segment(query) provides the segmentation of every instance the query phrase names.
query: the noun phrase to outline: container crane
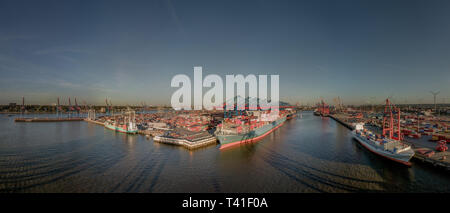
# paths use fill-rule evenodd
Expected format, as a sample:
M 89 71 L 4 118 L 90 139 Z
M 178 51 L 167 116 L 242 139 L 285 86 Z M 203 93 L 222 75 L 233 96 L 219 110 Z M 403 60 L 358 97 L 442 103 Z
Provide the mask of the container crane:
M 76 96 L 75 99 L 75 110 L 77 111 L 78 117 L 79 115 L 81 110 L 82 109 L 78 106 Z
M 62 114 L 62 109 L 60 105 L 60 100 L 58 96 L 57 99 L 57 105 L 56 109 L 57 113 L 57 117 L 61 116 L 60 115 L 61 112 Z
M 383 118 L 383 136 L 388 138 L 390 139 L 401 140 L 402 138 L 400 124 L 401 119 L 400 118 L 400 109 L 392 105 L 388 98 L 387 100 L 386 98 L 386 103 Z M 397 120 L 395 123 L 397 130 L 397 137 L 394 137 L 394 114 Z
M 21 112 L 24 113 L 25 113 L 25 109 L 24 100 L 24 96 L 22 97 L 22 101 Z

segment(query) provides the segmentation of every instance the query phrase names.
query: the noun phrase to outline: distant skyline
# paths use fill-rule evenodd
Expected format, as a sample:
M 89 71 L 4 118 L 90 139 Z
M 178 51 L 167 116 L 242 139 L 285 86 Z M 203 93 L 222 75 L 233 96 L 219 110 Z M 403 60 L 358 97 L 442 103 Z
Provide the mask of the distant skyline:
M 177 1 L 173 0 L 123 1 L 106 0 L 76 1 L 42 1 L 2 0 L 0 6 L 0 104 L 20 103 L 23 95 L 26 99 L 27 104 L 53 104 L 59 96 L 63 102 L 76 97 L 79 103 L 103 104 L 106 97 L 116 105 L 146 103 L 150 105 L 170 104 L 171 95 L 177 89 L 170 87 L 171 78 L 177 74 L 185 74 L 193 77 L 193 66 L 203 66 L 203 75 L 216 74 L 223 76 L 227 74 L 278 74 L 280 78 L 280 96 L 282 101 L 304 104 L 312 104 L 322 99 L 333 105 L 333 98 L 339 96 L 345 104 L 381 104 L 386 97 L 393 97 L 394 103 L 434 103 L 430 91 L 441 90 L 436 103 L 450 103 L 450 12 L 450 2 L 445 0 L 418 1 L 410 0 L 377 0 L 253 1 Z

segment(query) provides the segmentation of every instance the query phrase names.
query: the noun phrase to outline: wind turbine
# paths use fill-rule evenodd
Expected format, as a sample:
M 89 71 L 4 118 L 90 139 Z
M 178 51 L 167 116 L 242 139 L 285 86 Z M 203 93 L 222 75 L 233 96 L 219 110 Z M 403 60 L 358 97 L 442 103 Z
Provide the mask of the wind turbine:
M 439 91 L 431 91 L 429 92 L 433 95 L 434 99 L 434 111 L 436 112 L 437 107 L 436 106 L 436 99 L 437 95 L 441 92 Z

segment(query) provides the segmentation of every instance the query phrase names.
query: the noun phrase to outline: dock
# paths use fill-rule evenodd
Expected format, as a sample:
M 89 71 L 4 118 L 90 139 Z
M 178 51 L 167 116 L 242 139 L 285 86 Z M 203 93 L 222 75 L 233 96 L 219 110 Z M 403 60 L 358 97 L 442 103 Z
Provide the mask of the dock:
M 59 122 L 76 121 L 82 121 L 86 119 L 82 118 L 76 117 L 78 118 L 15 118 L 14 121 L 17 122 Z
M 152 128 L 142 130 L 138 130 L 138 134 L 144 135 L 148 138 L 153 136 L 153 141 L 155 142 L 173 145 L 182 146 L 190 150 L 212 145 L 217 143 L 216 137 L 212 135 L 205 131 L 199 131 L 197 132 L 179 128 L 172 130 L 167 130 Z M 104 122 L 98 120 L 84 119 L 87 122 L 96 124 L 104 126 Z
M 419 161 L 435 167 L 440 168 L 445 170 L 450 171 L 450 162 L 449 157 L 450 159 L 450 154 L 447 152 L 438 152 L 432 156 L 430 157 L 428 157 L 424 155 L 419 154 L 416 152 L 413 158 Z M 419 149 L 413 149 L 415 151 Z M 446 156 L 445 157 L 445 158 L 442 157 Z
M 153 136 L 151 137 L 161 135 L 165 132 L 161 130 L 138 130 L 138 134 L 144 135 L 147 136 Z M 104 122 L 98 121 L 97 120 L 85 119 L 85 121 L 90 123 L 97 124 L 103 126 L 104 126 Z
M 151 136 L 153 137 L 154 136 L 158 136 L 164 134 L 165 131 L 161 130 L 157 130 L 156 129 L 152 130 L 139 130 L 138 133 L 139 134 Z
M 90 123 L 92 123 L 97 124 L 103 126 L 104 126 L 104 123 L 99 121 L 88 119 L 83 120 Z
M 347 120 L 344 116 L 334 115 L 329 114 L 328 117 L 329 117 L 333 119 L 342 125 L 346 127 L 351 130 L 354 130 L 354 126 L 350 124 L 345 120 Z
M 212 135 L 205 131 L 197 132 L 192 132 L 187 130 L 181 129 L 178 129 L 171 131 L 166 134 L 154 137 L 153 140 L 155 142 L 182 146 L 188 149 L 195 149 L 215 144 L 217 144 L 217 139 Z
M 413 150 L 415 151 L 415 155 L 413 157 L 416 161 L 424 163 L 443 170 L 450 171 L 450 152 L 436 152 L 433 147 L 436 146 L 436 143 L 419 141 L 414 141 L 411 139 L 407 139 L 402 141 L 412 146 Z M 351 130 L 355 128 L 347 121 L 351 120 L 344 115 L 338 114 L 328 115 L 337 122 Z M 436 153 L 431 156 L 420 155 L 417 151 L 420 150 L 426 150 L 433 151 Z
M 164 132 L 160 130 L 138 130 L 138 134 L 145 135 L 154 136 L 163 134 Z M 98 120 L 85 119 L 86 122 L 97 124 L 103 126 L 104 126 L 104 122 L 96 121 Z

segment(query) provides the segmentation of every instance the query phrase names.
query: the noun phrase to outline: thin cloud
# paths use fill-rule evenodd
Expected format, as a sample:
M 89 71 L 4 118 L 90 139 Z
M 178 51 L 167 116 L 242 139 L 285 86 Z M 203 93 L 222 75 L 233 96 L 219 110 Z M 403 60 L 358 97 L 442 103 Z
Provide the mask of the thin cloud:
M 89 53 L 89 51 L 78 48 L 66 47 L 52 47 L 54 48 L 49 48 L 35 51 L 34 54 L 39 55 L 43 55 L 61 53 Z
M 0 34 L 0 41 L 4 41 L 21 40 L 27 40 L 35 38 L 35 36 L 27 35 L 8 35 Z
M 166 0 L 167 6 L 167 7 L 169 14 L 174 22 L 177 28 L 180 32 L 180 33 L 184 34 L 185 33 L 182 27 L 181 26 L 180 21 L 177 14 L 175 9 L 171 0 Z

